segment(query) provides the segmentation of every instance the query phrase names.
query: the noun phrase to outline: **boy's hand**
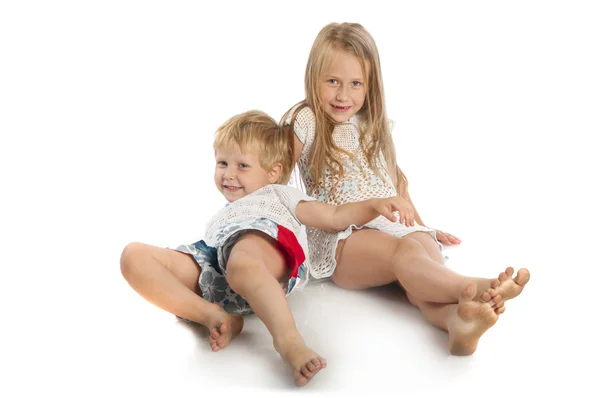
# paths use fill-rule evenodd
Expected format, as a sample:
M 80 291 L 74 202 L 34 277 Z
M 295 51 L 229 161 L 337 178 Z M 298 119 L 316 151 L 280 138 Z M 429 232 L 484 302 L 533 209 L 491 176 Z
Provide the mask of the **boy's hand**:
M 399 222 L 407 226 L 414 226 L 415 214 L 415 210 L 409 202 L 400 196 L 394 196 L 396 197 L 372 199 L 372 208 L 377 212 L 393 222 Z M 398 212 L 397 216 L 394 212 Z

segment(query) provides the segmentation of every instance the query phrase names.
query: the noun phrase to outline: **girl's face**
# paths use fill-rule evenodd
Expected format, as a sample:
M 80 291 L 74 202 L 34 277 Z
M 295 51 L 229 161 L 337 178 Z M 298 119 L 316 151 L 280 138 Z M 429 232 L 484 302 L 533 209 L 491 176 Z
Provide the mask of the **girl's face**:
M 321 105 L 329 116 L 338 123 L 342 123 L 347 121 L 362 108 L 366 95 L 366 77 L 364 76 L 360 61 L 356 56 L 340 50 L 334 50 L 331 61 L 320 82 L 319 93 Z
M 281 170 L 281 165 L 277 164 L 271 170 L 267 170 L 262 167 L 260 163 L 258 154 L 253 152 L 242 153 L 238 145 L 233 145 L 232 147 L 220 148 L 215 151 L 216 164 L 214 177 L 215 183 L 218 189 L 230 203 L 245 196 L 267 185 L 274 183 L 278 180 Z

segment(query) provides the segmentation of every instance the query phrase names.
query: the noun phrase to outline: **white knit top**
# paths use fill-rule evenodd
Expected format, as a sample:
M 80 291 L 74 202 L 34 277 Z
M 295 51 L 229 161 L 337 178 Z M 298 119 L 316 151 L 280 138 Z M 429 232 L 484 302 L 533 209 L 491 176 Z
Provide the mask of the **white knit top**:
M 315 200 L 298 189 L 291 186 L 271 184 L 257 190 L 229 204 L 212 217 L 206 226 L 205 239 L 207 246 L 220 247 L 231 235 L 239 230 L 239 226 L 248 221 L 260 218 L 266 218 L 286 228 L 295 234 L 298 239 L 301 232 L 301 224 L 295 214 L 296 205 L 301 201 L 311 201 Z
M 322 202 L 334 205 L 360 201 L 372 198 L 380 198 L 396 196 L 397 191 L 387 170 L 387 165 L 382 154 L 378 160 L 379 171 L 384 178 L 382 179 L 370 169 L 368 162 L 359 144 L 359 120 L 356 115 L 350 118 L 347 122 L 335 127 L 333 133 L 333 138 L 336 145 L 353 155 L 354 159 L 343 153 L 338 156 L 344 169 L 344 178 L 332 189 L 331 169 L 326 169 L 320 185 L 315 184 L 309 173 L 310 152 L 315 138 L 315 117 L 313 112 L 309 107 L 305 107 L 298 113 L 294 125 L 295 134 L 304 145 L 298 161 L 298 167 L 308 195 Z M 338 240 L 347 238 L 354 230 L 361 227 L 352 226 L 341 232 L 335 232 L 306 227 L 310 261 L 311 276 L 315 278 L 325 278 L 332 275 L 336 267 L 335 254 Z M 375 229 L 401 237 L 416 231 L 422 231 L 433 232 L 434 230 L 416 224 L 412 227 L 407 227 L 402 224 L 392 222 L 380 215 L 372 221 L 362 226 Z M 291 123 L 291 115 L 286 124 Z

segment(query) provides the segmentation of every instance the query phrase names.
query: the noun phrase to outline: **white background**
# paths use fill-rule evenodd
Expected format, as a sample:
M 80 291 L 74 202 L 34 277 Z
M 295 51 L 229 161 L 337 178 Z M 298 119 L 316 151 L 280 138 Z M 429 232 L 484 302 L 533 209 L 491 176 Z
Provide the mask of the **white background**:
M 579 392 L 591 384 L 597 356 L 597 333 L 590 325 L 598 313 L 598 135 L 600 131 L 600 13 L 596 1 L 504 1 L 336 2 L 305 1 L 272 3 L 257 1 L 212 4 L 189 1 L 0 2 L 0 221 L 1 395 L 7 397 L 57 393 L 63 396 L 164 396 L 244 393 L 279 396 L 296 392 L 284 366 L 271 348 L 266 329 L 255 319 L 248 318 L 246 332 L 224 352 L 211 354 L 204 334 L 145 302 L 126 284 L 119 271 L 120 250 L 132 240 L 168 247 L 201 239 L 205 222 L 224 202 L 212 184 L 214 130 L 231 115 L 254 108 L 264 110 L 277 119 L 303 97 L 304 68 L 315 35 L 327 22 L 358 21 L 372 33 L 380 51 L 389 117 L 396 121 L 394 136 L 400 165 L 409 178 L 411 196 L 426 224 L 460 236 L 463 245 L 447 251 L 449 266 L 464 274 L 493 277 L 507 265 L 530 268 L 532 279 L 522 296 L 510 303 L 500 321 L 483 337 L 476 355 L 459 359 L 446 354 L 446 334 L 433 328 L 393 289 L 349 293 L 329 284 L 314 284 L 289 300 L 300 329 L 309 343 L 329 360 L 329 366 L 301 392 L 322 395 L 378 393 L 382 395 L 525 396 L 538 392 Z

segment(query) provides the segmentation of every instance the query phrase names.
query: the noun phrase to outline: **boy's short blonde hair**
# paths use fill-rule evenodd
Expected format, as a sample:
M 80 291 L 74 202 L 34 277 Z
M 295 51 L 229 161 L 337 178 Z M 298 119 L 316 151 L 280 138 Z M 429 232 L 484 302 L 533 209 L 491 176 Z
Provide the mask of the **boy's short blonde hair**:
M 237 144 L 242 152 L 253 152 L 257 154 L 261 165 L 265 170 L 270 170 L 277 162 L 282 164 L 282 172 L 276 184 L 284 184 L 288 182 L 293 168 L 293 141 L 291 136 L 285 133 L 275 120 L 264 112 L 256 110 L 251 110 L 231 117 L 217 129 L 213 146 L 214 150 L 229 147 L 233 144 Z

